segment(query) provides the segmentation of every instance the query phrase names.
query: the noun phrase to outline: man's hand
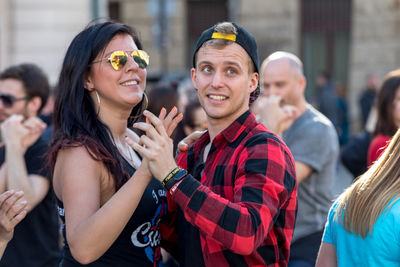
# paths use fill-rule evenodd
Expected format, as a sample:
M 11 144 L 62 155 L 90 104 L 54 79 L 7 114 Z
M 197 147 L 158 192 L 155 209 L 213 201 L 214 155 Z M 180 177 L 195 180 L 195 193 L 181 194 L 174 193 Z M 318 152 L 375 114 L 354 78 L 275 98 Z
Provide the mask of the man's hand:
M 0 196 L 0 240 L 7 242 L 11 240 L 13 236 L 14 228 L 27 214 L 27 201 L 20 201 L 23 195 L 22 191 L 15 192 L 12 190 L 4 192 Z
M 299 116 L 299 112 L 297 108 L 293 106 L 289 105 L 282 105 L 282 100 L 280 96 L 273 95 L 268 97 L 260 97 L 254 104 L 253 110 L 256 115 L 259 122 L 264 124 L 269 130 L 281 136 L 284 131 L 286 131 Z
M 207 130 L 203 130 L 205 131 L 195 131 L 183 139 L 178 143 L 177 152 L 178 155 L 180 152 L 187 151 L 188 147 L 199 139 Z
M 22 145 L 27 148 L 28 148 L 36 142 L 46 128 L 48 126 L 38 117 L 30 117 L 24 121 L 23 126 L 29 130 L 29 134 L 23 139 L 23 141 Z
M 16 150 L 20 150 L 23 154 L 32 144 L 36 142 L 39 137 L 46 127 L 46 124 L 37 117 L 32 117 L 25 120 L 22 115 L 12 115 L 6 120 L 1 124 L 1 132 L 3 140 L 6 146 Z

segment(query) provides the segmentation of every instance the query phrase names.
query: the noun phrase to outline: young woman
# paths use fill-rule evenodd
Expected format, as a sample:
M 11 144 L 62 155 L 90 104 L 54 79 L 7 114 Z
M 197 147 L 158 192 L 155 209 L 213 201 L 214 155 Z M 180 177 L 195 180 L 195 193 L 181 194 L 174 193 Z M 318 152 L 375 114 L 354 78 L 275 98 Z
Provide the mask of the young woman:
M 112 22 L 105 22 L 88 27 L 76 36 L 70 45 L 65 57 L 60 75 L 54 113 L 54 140 L 51 147 L 50 159 L 53 165 L 53 186 L 57 198 L 59 215 L 65 224 L 63 231 L 65 240 L 60 266 L 80 266 L 85 263 L 89 266 L 157 266 L 160 259 L 158 223 L 166 210 L 165 191 L 161 183 L 151 177 L 146 160 L 140 158 L 127 143 L 127 136 L 137 141 L 138 137 L 128 129 L 146 106 L 146 98 L 144 93 L 146 82 L 146 69 L 149 59 L 133 29 L 126 25 Z M 167 116 L 164 108 L 159 116 L 170 135 L 182 117 L 175 109 Z
M 185 135 L 186 136 L 187 136 L 196 131 L 203 131 L 207 129 L 207 118 L 206 114 L 199 101 L 197 99 L 196 101 L 192 101 L 190 102 L 186 105 L 184 113 L 185 115 L 182 122 Z
M 381 155 L 383 150 L 386 146 L 390 139 L 395 133 L 400 126 L 400 68 L 387 74 L 378 93 L 376 105 L 377 111 L 377 122 L 373 134 L 373 138 L 368 148 L 367 165 L 369 166 Z
M 362 175 L 339 197 L 330 210 L 316 265 L 318 267 L 343 266 L 400 266 L 400 146 L 400 130 L 398 130 L 382 155 L 370 168 L 367 172 Z

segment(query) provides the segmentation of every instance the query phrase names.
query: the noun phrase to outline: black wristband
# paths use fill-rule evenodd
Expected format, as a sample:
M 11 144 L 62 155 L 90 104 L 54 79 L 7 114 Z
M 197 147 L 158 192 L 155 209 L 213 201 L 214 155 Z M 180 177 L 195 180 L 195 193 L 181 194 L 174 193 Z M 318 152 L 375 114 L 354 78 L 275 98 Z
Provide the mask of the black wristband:
M 179 168 L 178 169 L 175 173 L 174 171 L 174 173 L 170 179 L 169 179 L 164 183 L 163 184 L 164 186 L 167 190 L 168 191 L 177 183 L 182 179 L 187 176 L 188 172 L 186 170 Z
M 163 179 L 162 184 L 165 188 L 166 183 L 178 172 L 180 168 L 178 167 L 176 167 Z

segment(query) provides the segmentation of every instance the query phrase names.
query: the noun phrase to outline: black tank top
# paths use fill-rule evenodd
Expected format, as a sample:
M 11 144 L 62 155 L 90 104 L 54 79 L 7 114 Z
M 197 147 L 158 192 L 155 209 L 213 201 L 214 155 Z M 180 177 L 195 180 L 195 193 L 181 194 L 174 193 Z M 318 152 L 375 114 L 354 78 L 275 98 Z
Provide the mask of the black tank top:
M 57 199 L 58 212 L 63 223 L 62 228 L 64 239 L 63 255 L 58 267 L 83 266 L 109 267 L 114 266 L 122 267 L 127 266 L 158 266 L 161 259 L 160 248 L 159 246 L 161 241 L 158 225 L 162 217 L 166 214 L 167 210 L 166 191 L 158 180 L 153 178 L 145 190 L 143 195 L 134 213 L 121 233 L 111 246 L 99 259 L 92 263 L 87 265 L 82 265 L 73 259 L 66 240 L 65 221 L 65 217 L 63 203 Z M 135 172 L 135 169 L 125 161 L 125 167 L 130 176 Z

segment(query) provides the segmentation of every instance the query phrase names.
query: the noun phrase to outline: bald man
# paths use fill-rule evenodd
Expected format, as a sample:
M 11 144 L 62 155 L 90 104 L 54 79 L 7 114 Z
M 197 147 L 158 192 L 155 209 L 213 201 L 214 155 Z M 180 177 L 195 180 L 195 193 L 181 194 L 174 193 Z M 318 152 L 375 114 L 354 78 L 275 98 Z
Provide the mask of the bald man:
M 304 95 L 306 84 L 302 63 L 298 57 L 293 54 L 285 52 L 275 52 L 265 59 L 261 67 L 261 84 L 263 95 L 255 104 L 253 109 L 260 121 L 270 130 L 280 135 L 291 151 L 295 160 L 298 185 L 298 210 L 293 239 L 291 246 L 289 266 L 314 266 L 322 236 L 327 214 L 332 203 L 333 196 L 331 190 L 336 172 L 336 167 L 339 149 L 338 138 L 332 123 L 323 115 L 307 102 Z

